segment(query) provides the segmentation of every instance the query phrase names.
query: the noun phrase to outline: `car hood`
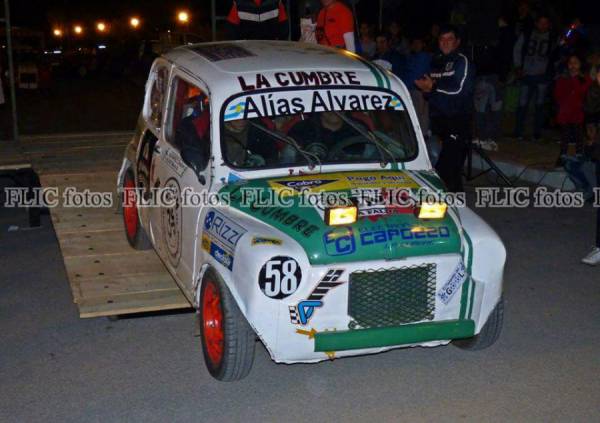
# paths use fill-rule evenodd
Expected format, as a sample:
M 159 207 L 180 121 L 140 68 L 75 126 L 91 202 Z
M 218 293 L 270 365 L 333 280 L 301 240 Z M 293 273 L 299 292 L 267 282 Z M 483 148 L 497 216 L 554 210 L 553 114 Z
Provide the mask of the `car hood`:
M 360 218 L 352 225 L 331 227 L 324 223 L 322 206 L 308 203 L 299 190 L 308 190 L 313 194 L 344 192 L 351 196 L 352 189 L 408 189 L 415 192 L 421 188 L 439 192 L 443 185 L 437 176 L 430 172 L 388 171 L 367 172 L 347 172 L 325 173 L 285 177 L 242 180 L 224 186 L 220 192 L 229 196 L 230 206 L 259 220 L 265 224 L 284 232 L 298 242 L 305 251 L 311 264 L 318 265 L 334 263 L 387 259 L 391 260 L 424 255 L 459 253 L 461 249 L 461 241 L 459 229 L 449 214 L 443 219 L 427 221 L 417 218 L 410 208 L 389 208 L 375 204 L 359 204 Z M 283 190 L 287 190 L 285 196 L 277 196 Z M 281 203 L 273 204 L 278 198 Z

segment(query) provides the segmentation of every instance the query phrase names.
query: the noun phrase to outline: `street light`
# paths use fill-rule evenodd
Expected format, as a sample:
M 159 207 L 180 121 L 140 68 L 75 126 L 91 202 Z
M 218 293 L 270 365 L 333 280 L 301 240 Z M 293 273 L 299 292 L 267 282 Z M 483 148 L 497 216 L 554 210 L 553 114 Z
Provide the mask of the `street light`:
M 140 25 L 140 19 L 136 17 L 132 17 L 129 22 L 131 27 L 135 29 L 137 29 Z
M 54 28 L 53 31 L 53 35 L 58 38 L 62 37 L 63 33 L 63 31 L 59 28 Z
M 183 10 L 178 12 L 177 17 L 178 21 L 182 24 L 188 24 L 190 19 L 189 13 L 187 11 L 183 11 Z
M 83 32 L 83 27 L 80 25 L 75 25 L 73 29 L 74 33 L 78 35 L 81 35 Z
M 105 32 L 107 28 L 106 24 L 103 22 L 101 21 L 96 24 L 96 28 L 98 31 L 99 32 Z

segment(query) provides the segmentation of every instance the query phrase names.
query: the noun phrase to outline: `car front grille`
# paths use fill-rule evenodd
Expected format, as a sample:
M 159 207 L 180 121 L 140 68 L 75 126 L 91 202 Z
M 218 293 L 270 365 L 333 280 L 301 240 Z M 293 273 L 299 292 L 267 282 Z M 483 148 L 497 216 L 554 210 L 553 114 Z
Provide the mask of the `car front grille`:
M 407 323 L 433 319 L 435 307 L 436 273 L 436 263 L 406 267 L 387 269 L 356 271 L 350 274 L 349 281 L 348 313 L 351 318 L 350 328 L 367 328 L 396 326 Z

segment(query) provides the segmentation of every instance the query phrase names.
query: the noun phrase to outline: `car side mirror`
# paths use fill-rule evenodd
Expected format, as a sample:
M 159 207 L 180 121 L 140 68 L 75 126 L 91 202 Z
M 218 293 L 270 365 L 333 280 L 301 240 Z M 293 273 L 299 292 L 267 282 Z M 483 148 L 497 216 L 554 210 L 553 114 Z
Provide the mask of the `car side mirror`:
M 181 151 L 181 157 L 183 162 L 194 171 L 198 178 L 198 180 L 203 186 L 206 182 L 206 178 L 201 173 L 206 167 L 207 163 L 207 159 L 203 153 L 200 149 L 187 146 L 184 146 Z

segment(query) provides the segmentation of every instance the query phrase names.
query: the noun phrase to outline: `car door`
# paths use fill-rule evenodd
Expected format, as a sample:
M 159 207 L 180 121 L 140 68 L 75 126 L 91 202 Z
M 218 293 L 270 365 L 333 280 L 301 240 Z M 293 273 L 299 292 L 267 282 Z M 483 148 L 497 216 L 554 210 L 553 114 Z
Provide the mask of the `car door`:
M 144 202 L 150 202 L 152 198 L 152 187 L 153 173 L 156 168 L 156 158 L 159 151 L 158 145 L 163 126 L 170 69 L 170 63 L 162 59 L 157 59 L 154 63 L 146 87 L 146 91 L 142 115 L 144 122 L 144 128 L 138 148 L 136 160 L 134 165 L 137 183 L 137 187 L 141 190 Z M 153 219 L 153 207 L 140 207 L 139 212 L 142 225 L 147 229 L 147 233 L 157 250 L 161 248 L 156 231 L 160 229 Z
M 199 246 L 198 239 L 198 222 L 203 205 L 201 199 L 207 195 L 210 180 L 209 173 L 210 144 L 211 140 L 209 100 L 205 86 L 198 81 L 194 81 L 175 69 L 171 79 L 165 127 L 158 142 L 159 154 L 156 159 L 153 186 L 163 188 L 160 207 L 155 209 L 153 220 L 160 225 L 161 245 L 160 254 L 169 269 L 183 285 L 191 293 L 196 267 L 196 250 Z M 186 199 L 201 200 L 184 203 Z

